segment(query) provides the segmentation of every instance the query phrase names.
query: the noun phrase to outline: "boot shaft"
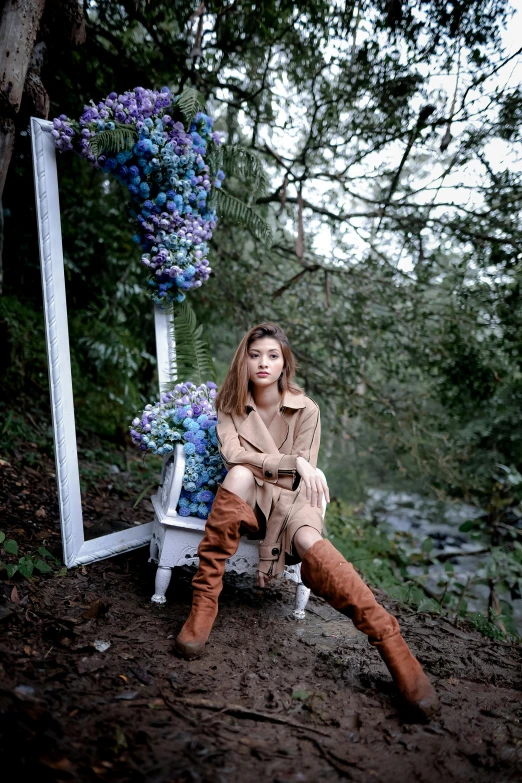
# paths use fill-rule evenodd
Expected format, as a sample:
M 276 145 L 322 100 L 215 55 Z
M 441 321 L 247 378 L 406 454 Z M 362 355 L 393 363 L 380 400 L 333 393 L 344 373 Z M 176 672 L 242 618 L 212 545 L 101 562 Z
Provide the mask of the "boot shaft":
M 304 584 L 316 594 L 329 602 L 333 607 L 352 620 L 356 628 L 368 636 L 370 643 L 375 644 L 400 632 L 397 620 L 378 604 L 372 592 L 358 574 L 352 564 L 347 561 L 326 538 L 314 544 L 305 554 L 301 568 L 301 576 Z

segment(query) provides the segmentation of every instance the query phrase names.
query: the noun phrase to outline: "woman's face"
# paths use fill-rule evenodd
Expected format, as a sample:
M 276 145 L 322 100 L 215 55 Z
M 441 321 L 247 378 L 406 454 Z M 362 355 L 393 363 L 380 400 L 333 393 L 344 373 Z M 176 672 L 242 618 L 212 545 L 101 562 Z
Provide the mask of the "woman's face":
M 252 342 L 248 351 L 248 371 L 249 379 L 257 388 L 267 387 L 277 382 L 284 368 L 284 359 L 280 343 L 276 339 L 269 337 L 263 337 Z

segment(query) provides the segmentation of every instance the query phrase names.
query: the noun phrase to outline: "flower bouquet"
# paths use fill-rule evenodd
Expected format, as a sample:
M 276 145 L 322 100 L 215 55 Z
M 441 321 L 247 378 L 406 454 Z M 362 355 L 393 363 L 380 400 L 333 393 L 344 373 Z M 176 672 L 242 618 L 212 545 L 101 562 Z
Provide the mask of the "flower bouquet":
M 190 382 L 175 385 L 174 390 L 162 395 L 161 400 L 152 405 L 146 405 L 141 415 L 133 420 L 130 431 L 133 442 L 143 451 L 166 456 L 172 452 L 177 444 L 182 444 L 186 457 L 185 470 L 177 512 L 183 516 L 196 515 L 204 520 L 208 517 L 218 484 L 226 474 L 218 449 L 216 432 L 217 416 L 214 403 L 216 384 L 209 381 L 198 386 Z

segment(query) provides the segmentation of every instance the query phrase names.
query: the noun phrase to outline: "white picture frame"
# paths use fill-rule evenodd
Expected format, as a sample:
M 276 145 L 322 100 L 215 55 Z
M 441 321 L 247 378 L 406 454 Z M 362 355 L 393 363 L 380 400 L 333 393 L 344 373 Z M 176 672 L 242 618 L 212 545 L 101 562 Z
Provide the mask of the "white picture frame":
M 153 521 L 86 541 L 84 535 L 76 436 L 67 311 L 55 142 L 51 134 L 53 126 L 50 121 L 31 117 L 32 150 L 44 310 L 50 393 L 58 494 L 64 563 L 68 568 L 92 562 L 148 545 L 152 535 Z M 175 365 L 175 346 L 167 313 L 156 305 L 154 311 L 159 386 L 160 392 L 169 379 L 169 368 Z

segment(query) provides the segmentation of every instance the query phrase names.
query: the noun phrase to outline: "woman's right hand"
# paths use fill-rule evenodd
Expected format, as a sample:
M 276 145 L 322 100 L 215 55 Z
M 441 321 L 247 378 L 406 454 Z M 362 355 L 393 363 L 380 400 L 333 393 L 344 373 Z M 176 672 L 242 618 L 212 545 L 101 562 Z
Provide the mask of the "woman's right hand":
M 257 586 L 263 588 L 267 586 L 271 581 L 273 576 L 259 570 L 257 570 Z
M 303 457 L 298 456 L 296 462 L 297 472 L 301 477 L 305 485 L 306 491 L 306 497 L 312 507 L 316 506 L 322 509 L 323 499 L 323 494 L 328 504 L 330 502 L 329 491 L 327 483 L 307 461 Z

